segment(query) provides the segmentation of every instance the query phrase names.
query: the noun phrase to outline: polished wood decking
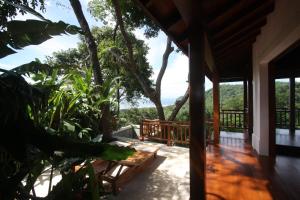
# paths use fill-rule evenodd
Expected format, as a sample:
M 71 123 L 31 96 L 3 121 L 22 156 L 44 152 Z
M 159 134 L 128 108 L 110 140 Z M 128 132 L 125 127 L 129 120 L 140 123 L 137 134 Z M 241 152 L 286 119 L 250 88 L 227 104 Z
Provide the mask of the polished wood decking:
M 206 175 L 207 183 L 206 187 L 207 193 L 207 199 L 212 200 L 220 200 L 224 199 L 229 200 L 267 200 L 271 199 L 282 200 L 295 200 L 300 199 L 300 158 L 281 156 L 276 156 L 275 160 L 271 160 L 267 157 L 258 157 L 253 151 L 250 145 L 246 143 L 243 139 L 231 138 L 221 138 L 219 146 L 208 146 L 207 153 L 207 171 Z

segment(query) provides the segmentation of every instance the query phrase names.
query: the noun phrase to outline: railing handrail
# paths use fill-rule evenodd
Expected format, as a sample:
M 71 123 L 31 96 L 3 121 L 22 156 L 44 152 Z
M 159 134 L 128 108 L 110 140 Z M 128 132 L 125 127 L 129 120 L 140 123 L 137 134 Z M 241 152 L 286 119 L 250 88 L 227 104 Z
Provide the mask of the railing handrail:
M 221 111 L 232 111 L 233 112 L 238 111 L 239 113 L 239 111 L 243 112 L 248 109 L 243 110 L 245 109 L 222 109 L 219 111 L 223 112 Z
M 187 145 L 189 144 L 190 136 L 190 122 L 188 121 L 183 122 L 181 121 L 173 121 L 153 120 L 145 119 L 141 121 L 141 128 L 140 126 L 142 140 L 144 140 L 144 137 L 151 139 L 157 140 L 164 141 L 169 145 L 173 143 L 185 144 Z M 210 124 L 212 124 L 212 120 L 207 120 L 205 123 L 209 125 L 206 127 L 210 127 Z

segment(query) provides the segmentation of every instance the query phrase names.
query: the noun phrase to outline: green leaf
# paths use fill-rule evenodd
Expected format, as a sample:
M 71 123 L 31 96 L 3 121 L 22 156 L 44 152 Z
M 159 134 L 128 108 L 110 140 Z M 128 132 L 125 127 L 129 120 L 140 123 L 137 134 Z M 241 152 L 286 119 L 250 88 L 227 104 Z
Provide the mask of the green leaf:
M 130 156 L 134 154 L 135 150 L 129 147 L 120 147 L 116 145 L 114 145 L 104 144 L 104 151 L 100 156 L 102 159 L 107 160 L 124 160 L 128 158 Z
M 30 20 L 22 21 L 18 20 L 14 20 L 7 22 L 7 30 L 0 33 L 0 58 L 4 57 L 13 53 L 14 53 L 12 49 L 10 51 L 8 45 L 15 49 L 21 49 L 29 45 L 36 45 L 40 44 L 56 35 L 67 34 L 76 34 L 81 33 L 81 29 L 73 25 L 68 24 L 61 21 L 57 22 L 53 22 L 49 20 L 39 21 L 41 20 L 36 20 L 28 19 Z
M 42 64 L 41 62 L 37 61 L 33 61 L 19 66 L 12 69 L 10 70 L 20 74 L 24 74 L 33 73 L 37 74 L 39 72 L 43 72 L 47 74 L 51 74 L 53 68 L 51 67 L 47 64 Z
M 12 2 L 5 0 L 3 0 L 5 3 L 11 5 L 20 9 L 33 15 L 41 19 L 41 20 L 48 21 L 50 21 L 45 18 L 39 13 L 33 9 L 26 5 L 18 4 L 16 4 Z
M 75 126 L 66 121 L 63 121 L 63 124 L 65 128 L 68 132 L 75 132 Z

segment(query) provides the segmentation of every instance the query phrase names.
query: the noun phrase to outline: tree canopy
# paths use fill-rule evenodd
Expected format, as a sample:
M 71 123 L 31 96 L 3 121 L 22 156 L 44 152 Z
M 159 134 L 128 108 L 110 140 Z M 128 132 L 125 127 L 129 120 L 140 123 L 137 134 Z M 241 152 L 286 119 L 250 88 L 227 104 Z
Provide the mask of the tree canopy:
M 41 11 L 45 11 L 45 0 L 1 0 L 0 3 L 0 30 L 1 30 L 6 27 L 7 23 L 8 20 L 13 18 L 19 14 L 24 14 L 28 12 L 28 10 L 22 9 L 18 6 L 23 5 L 24 5 L 28 7 L 29 8 L 35 9 L 39 8 Z
M 115 77 L 119 77 L 121 88 L 121 95 L 126 101 L 134 103 L 135 99 L 139 98 L 143 95 L 143 91 L 141 87 L 135 78 L 123 67 L 120 64 L 112 53 L 117 52 L 120 57 L 124 57 L 127 51 L 122 37 L 118 31 L 114 37 L 113 34 L 113 28 L 106 26 L 100 27 L 102 28 L 96 27 L 92 28 L 92 33 L 96 41 L 100 63 L 103 69 L 103 75 L 105 79 L 107 78 L 111 79 Z M 64 51 L 55 52 L 52 56 L 47 56 L 47 64 L 48 64 L 54 67 L 59 67 L 63 70 L 65 70 L 77 68 L 81 68 L 86 66 L 90 66 L 91 64 L 88 58 L 89 57 L 86 44 L 82 38 L 80 43 L 79 43 L 77 48 Z M 139 63 L 139 69 L 137 69 L 144 80 L 148 80 L 146 81 L 150 88 L 153 84 L 150 78 L 152 74 L 152 69 L 147 61 L 146 56 L 148 52 L 148 48 L 143 40 L 138 40 L 133 34 L 129 35 L 134 43 L 134 57 L 137 63 Z
M 160 29 L 150 18 L 146 17 L 143 11 L 137 6 L 136 5 L 134 1 L 130 0 L 120 0 L 120 6 L 124 21 L 125 24 L 129 31 L 131 31 L 135 29 L 139 29 L 143 28 L 144 29 L 144 33 L 147 38 L 151 37 L 155 37 L 157 36 Z M 113 4 L 111 0 L 92 0 L 89 4 L 89 9 L 91 13 L 96 19 L 100 20 L 105 24 L 113 24 L 113 26 L 119 26 L 115 17 L 112 13 L 114 13 L 114 9 Z

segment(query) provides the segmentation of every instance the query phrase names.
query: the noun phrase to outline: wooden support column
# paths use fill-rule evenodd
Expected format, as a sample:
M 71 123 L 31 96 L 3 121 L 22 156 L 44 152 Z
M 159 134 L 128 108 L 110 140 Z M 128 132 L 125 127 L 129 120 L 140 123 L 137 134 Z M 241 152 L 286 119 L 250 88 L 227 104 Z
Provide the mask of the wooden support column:
M 295 77 L 293 77 L 289 79 L 290 85 L 289 84 L 290 88 L 289 86 L 290 92 L 290 125 L 289 123 L 290 127 L 289 126 L 290 130 L 290 134 L 293 135 L 295 134 Z
M 248 127 L 248 99 L 247 95 L 248 93 L 247 80 L 244 80 L 243 83 L 243 93 L 244 93 L 243 97 L 244 109 L 243 108 L 244 112 L 244 120 L 243 124 L 244 128 L 244 139 L 247 140 L 249 139 L 247 127 Z
M 191 130 L 190 141 L 190 200 L 202 200 L 206 199 L 205 192 L 205 179 L 206 155 L 205 126 L 205 75 L 204 40 L 204 31 L 200 28 L 199 24 L 192 24 L 189 30 L 189 68 L 190 82 L 189 80 L 190 88 L 190 96 L 189 100 L 190 106 L 189 105 L 190 113 L 190 126 Z
M 213 76 L 213 119 L 214 137 L 214 143 L 215 145 L 219 144 L 220 136 L 220 110 L 219 93 L 219 76 L 216 72 Z

